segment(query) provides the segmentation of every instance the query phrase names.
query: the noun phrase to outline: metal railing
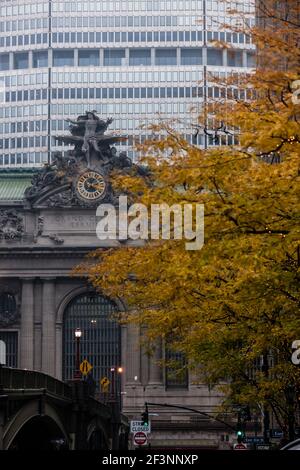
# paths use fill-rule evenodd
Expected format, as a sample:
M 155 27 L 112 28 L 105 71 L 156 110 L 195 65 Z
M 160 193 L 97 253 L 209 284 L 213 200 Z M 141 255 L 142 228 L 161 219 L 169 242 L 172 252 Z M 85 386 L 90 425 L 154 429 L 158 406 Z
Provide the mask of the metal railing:
M 48 392 L 63 398 L 72 398 L 72 391 L 69 385 L 59 380 L 40 372 L 5 367 L 0 365 L 0 390 L 39 390 L 43 389 Z

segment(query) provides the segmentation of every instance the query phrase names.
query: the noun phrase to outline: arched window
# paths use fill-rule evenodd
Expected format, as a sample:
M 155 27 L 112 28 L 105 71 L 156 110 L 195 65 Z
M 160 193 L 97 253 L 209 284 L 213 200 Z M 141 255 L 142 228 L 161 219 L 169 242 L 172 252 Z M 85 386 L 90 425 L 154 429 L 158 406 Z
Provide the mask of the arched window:
M 91 375 L 99 386 L 99 380 L 105 377 L 111 378 L 110 369 L 113 366 L 117 366 L 121 365 L 120 327 L 114 316 L 118 310 L 116 304 L 110 300 L 95 293 L 88 293 L 79 296 L 72 300 L 66 309 L 64 317 L 63 334 L 63 374 L 64 380 L 71 380 L 74 374 L 76 350 L 74 334 L 76 329 L 80 328 L 82 332 L 82 336 L 80 342 L 80 360 L 87 359 L 93 367 Z

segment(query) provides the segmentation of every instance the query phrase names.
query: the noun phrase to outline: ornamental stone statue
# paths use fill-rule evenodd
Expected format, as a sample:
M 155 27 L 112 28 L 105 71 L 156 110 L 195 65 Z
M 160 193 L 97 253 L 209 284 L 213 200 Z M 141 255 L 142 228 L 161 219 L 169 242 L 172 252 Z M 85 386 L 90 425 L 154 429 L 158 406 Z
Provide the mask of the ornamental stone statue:
M 86 114 L 78 117 L 76 122 L 70 119 L 66 120 L 71 124 L 70 128 L 71 136 L 58 136 L 54 138 L 58 141 L 67 144 L 74 144 L 75 148 L 74 151 L 75 155 L 85 155 L 87 166 L 89 167 L 99 159 L 104 163 L 108 163 L 110 156 L 111 158 L 110 146 L 111 144 L 127 139 L 123 137 L 113 136 L 108 136 L 104 135 L 109 126 L 114 121 L 111 118 L 106 121 L 102 120 L 97 116 L 95 111 L 90 112 L 86 110 Z
M 143 176 L 147 173 L 142 167 L 133 164 L 124 151 L 119 154 L 114 144 L 126 140 L 126 137 L 105 134 L 113 120 L 111 118 L 104 121 L 97 116 L 95 111 L 89 111 L 75 120 L 68 119 L 70 126 L 70 135 L 63 135 L 54 137 L 58 142 L 69 145 L 73 145 L 73 149 L 67 151 L 65 155 L 56 151 L 51 164 L 47 164 L 34 175 L 31 186 L 25 191 L 25 198 L 30 205 L 39 205 L 51 207 L 59 207 L 78 206 L 88 207 L 101 201 L 114 202 L 115 196 L 110 183 L 110 177 L 113 170 L 120 170 L 124 172 L 134 171 Z

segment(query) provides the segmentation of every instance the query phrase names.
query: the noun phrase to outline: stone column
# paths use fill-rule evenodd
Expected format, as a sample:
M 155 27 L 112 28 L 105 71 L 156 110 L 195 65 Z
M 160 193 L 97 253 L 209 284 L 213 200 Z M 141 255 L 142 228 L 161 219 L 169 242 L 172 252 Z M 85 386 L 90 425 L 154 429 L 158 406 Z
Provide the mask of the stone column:
M 131 384 L 137 385 L 141 385 L 141 366 L 140 343 L 140 327 L 133 324 L 129 324 L 127 330 L 127 335 L 126 368 L 126 385 Z M 137 377 L 137 380 L 134 378 Z
M 56 360 L 55 377 L 60 380 L 62 380 L 63 376 L 62 363 L 63 354 L 62 341 L 62 336 L 63 324 L 61 323 L 57 323 L 56 326 L 56 345 L 55 352 Z
M 123 368 L 123 373 L 121 377 L 121 391 L 124 391 L 125 384 L 127 379 L 127 362 L 126 358 L 127 352 L 127 326 L 123 325 L 121 327 L 121 365 Z
M 22 280 L 22 289 L 21 312 L 21 321 L 20 344 L 20 364 L 21 368 L 33 370 L 34 346 L 33 342 L 34 334 L 34 278 L 28 278 Z
M 42 284 L 40 281 L 35 283 L 34 296 L 34 370 L 41 371 L 42 349 Z
M 153 354 L 150 358 L 149 373 L 149 385 L 162 385 L 163 383 L 162 371 L 162 367 L 158 362 L 162 360 L 162 344 L 161 340 L 158 340 L 156 344 L 155 349 Z
M 56 315 L 55 308 L 55 278 L 47 278 L 43 280 L 43 288 L 42 311 L 42 372 L 43 372 L 52 376 L 55 376 L 55 320 Z
M 140 335 L 141 337 L 141 382 L 144 387 L 148 385 L 149 379 L 149 354 L 147 348 L 146 329 L 147 331 L 146 327 L 141 327 Z

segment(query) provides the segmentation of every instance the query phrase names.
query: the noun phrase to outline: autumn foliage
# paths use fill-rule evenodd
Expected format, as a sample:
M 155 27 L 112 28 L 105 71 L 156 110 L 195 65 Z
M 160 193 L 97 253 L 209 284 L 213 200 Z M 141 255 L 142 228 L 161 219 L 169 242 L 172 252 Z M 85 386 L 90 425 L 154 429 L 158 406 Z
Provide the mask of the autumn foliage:
M 205 243 L 202 251 L 186 251 L 184 240 L 152 241 L 139 248 L 125 247 L 97 252 L 89 263 L 89 278 L 96 287 L 110 296 L 122 298 L 128 306 L 123 319 L 146 325 L 150 342 L 158 339 L 173 341 L 173 348 L 187 355 L 189 364 L 198 374 L 199 380 L 223 388 L 224 406 L 240 403 L 256 408 L 263 406 L 272 411 L 283 430 L 292 436 L 300 401 L 300 369 L 291 362 L 292 342 L 300 338 L 300 250 L 299 243 L 300 221 L 300 106 L 293 97 L 293 82 L 299 78 L 299 2 L 288 1 L 289 13 L 279 13 L 272 8 L 273 2 L 262 2 L 259 25 L 250 32 L 259 49 L 259 67 L 254 74 L 239 78 L 239 86 L 251 90 L 251 100 L 228 99 L 208 104 L 196 125 L 198 132 L 210 132 L 209 122 L 213 122 L 219 133 L 233 133 L 239 136 L 239 145 L 200 149 L 186 142 L 166 123 L 153 128 L 153 133 L 164 134 L 164 138 L 147 142 L 141 149 L 151 171 L 147 177 L 116 175 L 116 184 L 129 194 L 132 200 L 146 204 L 165 202 L 169 204 L 200 203 L 205 205 Z M 232 81 L 223 86 L 235 87 Z

